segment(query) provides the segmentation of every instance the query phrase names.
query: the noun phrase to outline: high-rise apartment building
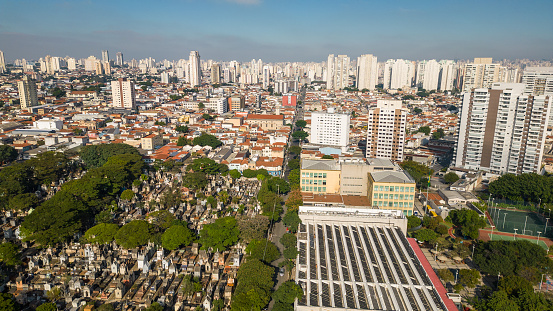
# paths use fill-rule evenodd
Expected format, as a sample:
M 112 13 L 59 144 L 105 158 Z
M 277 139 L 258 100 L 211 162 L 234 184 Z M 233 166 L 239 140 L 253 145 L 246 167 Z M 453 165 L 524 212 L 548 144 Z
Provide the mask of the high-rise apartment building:
M 211 67 L 211 83 L 214 84 L 220 84 L 221 82 L 221 65 L 216 63 L 213 63 Z
M 2 73 L 6 71 L 6 67 L 4 55 L 3 51 L 0 50 L 0 73 Z
M 442 91 L 451 91 L 453 88 L 454 84 L 453 84 L 457 74 L 455 63 L 453 60 L 442 60 L 439 62 L 440 66 L 439 89 Z
M 198 51 L 191 51 L 189 57 L 189 82 L 192 87 L 198 86 L 201 85 L 201 81 L 200 60 L 200 56 Z
M 415 76 L 415 67 L 413 62 L 407 60 L 399 59 L 395 60 L 391 59 L 385 63 L 384 72 L 384 76 L 383 87 L 386 89 L 398 89 L 407 87 L 411 87 L 413 80 Z
M 27 76 L 23 76 L 22 80 L 18 81 L 18 87 L 21 109 L 29 108 L 38 105 L 37 87 L 34 81 Z
M 228 98 L 228 107 L 230 111 L 243 111 L 243 110 L 245 107 L 245 96 L 241 95 L 242 96 L 233 96 Z
M 424 89 L 428 91 L 433 90 L 438 90 L 440 71 L 440 65 L 437 61 L 433 59 L 433 60 L 419 62 L 417 66 L 416 79 L 416 86 Z
M 102 62 L 109 62 L 109 54 L 108 50 L 102 50 Z
M 333 108 L 329 108 L 327 112 L 322 112 L 314 111 L 311 115 L 311 125 L 310 142 L 313 144 L 327 145 L 341 147 L 347 147 L 349 143 L 350 117 L 348 113 L 336 113 Z
M 506 69 L 498 64 L 492 64 L 492 58 L 475 58 L 473 63 L 465 64 L 463 79 L 463 92 L 469 92 L 475 88 L 489 88 L 492 84 L 500 81 L 502 76 L 502 71 Z
M 263 82 L 263 89 L 267 89 L 269 87 L 270 79 L 270 72 L 269 67 L 268 65 L 264 65 L 262 70 Z
M 377 57 L 370 54 L 365 54 L 358 57 L 357 62 L 357 88 L 360 90 L 367 89 L 373 91 L 378 81 L 378 66 Z
M 327 62 L 327 89 L 332 90 L 339 90 L 349 86 L 349 76 L 350 58 L 346 55 L 339 55 L 335 58 L 333 54 L 329 54 Z
M 367 142 L 366 157 L 381 158 L 385 158 L 394 161 L 403 161 L 403 157 L 407 111 L 403 109 L 401 100 L 378 100 L 376 108 L 370 109 L 368 117 L 368 125 Z
M 545 141 L 545 128 L 551 113 L 551 97 L 544 95 L 533 96 L 524 94 L 525 84 L 513 83 L 494 83 L 491 88 L 478 88 L 464 94 L 457 137 L 458 139 L 454 155 L 455 166 L 498 174 L 510 173 L 515 174 L 534 172 L 539 172 Z
M 113 105 L 114 107 L 118 107 L 132 109 L 136 108 L 136 102 L 135 89 L 134 82 L 129 79 L 125 78 L 120 78 L 111 82 Z
M 68 58 L 67 61 L 68 70 L 73 71 L 71 70 L 76 70 L 77 66 L 77 63 L 75 58 Z
M 117 52 L 116 55 L 116 65 L 122 67 L 124 64 L 123 53 L 121 52 Z
M 522 78 L 522 83 L 525 84 L 525 89 L 524 93 L 530 95 L 536 95 L 553 94 L 553 67 L 527 67 L 524 71 Z

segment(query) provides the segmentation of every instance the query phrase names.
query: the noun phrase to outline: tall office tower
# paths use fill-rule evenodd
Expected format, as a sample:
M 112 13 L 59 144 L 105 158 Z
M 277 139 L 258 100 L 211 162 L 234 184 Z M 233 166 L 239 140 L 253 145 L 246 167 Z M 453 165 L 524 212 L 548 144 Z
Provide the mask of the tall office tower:
M 189 82 L 192 87 L 201 85 L 201 78 L 200 73 L 201 75 L 200 66 L 200 56 L 198 51 L 191 51 L 189 57 L 190 74 L 189 75 Z
M 18 81 L 18 85 L 19 97 L 22 110 L 28 108 L 39 105 L 38 104 L 37 87 L 34 81 L 25 75 L 22 80 Z
M 416 79 L 416 86 L 424 89 L 428 91 L 433 90 L 437 90 L 438 86 L 440 71 L 440 64 L 436 60 L 432 59 L 433 60 L 419 62 L 417 66 Z
M 2 73 L 6 71 L 6 67 L 4 55 L 3 51 L 0 50 L 0 73 Z
M 269 66 L 265 65 L 264 67 L 263 65 L 263 89 L 267 89 L 269 87 L 270 79 L 270 73 Z
M 53 75 L 55 72 L 53 61 L 52 57 L 49 55 L 47 55 L 44 60 L 45 61 L 41 62 L 41 71 L 45 72 L 50 75 Z
M 474 88 L 489 88 L 494 83 L 500 81 L 501 73 L 504 68 L 500 66 L 500 64 L 492 64 L 492 58 L 475 58 L 473 63 L 465 64 L 464 74 L 463 81 L 463 92 L 470 92 Z
M 326 145 L 342 147 L 347 147 L 349 143 L 350 119 L 350 115 L 347 113 L 336 113 L 333 108 L 329 108 L 326 112 L 317 112 L 319 111 L 312 112 L 310 142 L 314 144 Z
M 169 73 L 167 72 L 162 72 L 160 76 L 161 80 L 161 84 L 162 83 L 166 84 L 169 83 Z
M 220 84 L 221 82 L 221 65 L 219 64 L 215 63 L 211 65 L 211 83 L 214 84 Z
M 117 52 L 116 55 L 116 65 L 122 67 L 124 65 L 124 61 L 123 54 L 122 52 Z
M 401 100 L 378 100 L 376 108 L 370 109 L 368 117 L 368 125 L 366 157 L 386 158 L 395 161 L 403 161 L 403 157 L 407 111 L 403 109 Z
M 438 63 L 440 64 L 440 68 L 439 89 L 442 91 L 449 91 L 453 89 L 453 83 L 456 76 L 455 63 L 453 60 L 442 60 Z
M 414 75 L 415 68 L 412 62 L 407 60 L 399 59 L 395 60 L 391 59 L 386 62 L 384 68 L 384 89 L 396 89 L 408 87 L 411 87 L 412 83 L 412 79 Z
M 525 84 L 517 83 L 494 83 L 491 88 L 478 88 L 464 94 L 463 99 L 458 130 L 458 139 L 454 154 L 454 160 L 455 166 L 469 169 L 486 171 L 495 174 L 501 174 L 508 173 L 517 174 L 533 172 L 539 173 L 545 141 L 545 131 L 546 123 L 551 113 L 551 97 L 547 95 L 532 96 L 524 94 Z
M 135 90 L 134 82 L 129 79 L 125 78 L 120 78 L 111 82 L 113 105 L 114 107 L 118 107 L 134 109 L 136 105 Z
M 378 83 L 378 66 L 377 57 L 370 54 L 365 54 L 358 57 L 357 62 L 357 88 L 360 90 L 364 89 L 373 90 Z
M 102 50 L 102 62 L 109 62 L 109 55 L 108 50 Z
M 75 58 L 68 58 L 67 61 L 68 70 L 73 71 L 71 70 L 76 70 L 77 67 L 76 60 Z

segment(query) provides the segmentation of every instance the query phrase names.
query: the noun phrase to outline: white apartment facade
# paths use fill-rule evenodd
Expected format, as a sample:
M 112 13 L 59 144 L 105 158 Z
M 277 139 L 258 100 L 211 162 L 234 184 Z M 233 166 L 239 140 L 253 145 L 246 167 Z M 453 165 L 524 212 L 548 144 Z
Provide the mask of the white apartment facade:
M 401 100 L 377 100 L 377 107 L 370 110 L 368 117 L 367 147 L 366 152 L 366 158 L 384 158 L 399 162 L 403 161 L 404 155 L 405 131 L 407 119 L 407 111 L 403 109 Z
M 383 85 L 384 89 L 393 89 L 393 90 L 407 87 L 411 87 L 413 78 L 415 77 L 415 67 L 413 62 L 407 60 L 399 59 L 395 60 L 391 59 L 385 63 L 384 72 L 384 78 Z
M 200 56 L 198 51 L 191 51 L 189 57 L 189 82 L 192 87 L 201 85 L 201 81 L 200 60 Z
M 551 114 L 551 97 L 544 95 L 533 96 L 524 94 L 525 84 L 517 83 L 494 83 L 490 89 L 480 88 L 464 94 L 457 137 L 458 141 L 455 149 L 454 158 L 455 166 L 475 170 L 480 170 L 494 174 L 503 174 L 507 173 L 518 174 L 534 172 L 539 173 L 545 141 L 545 129 Z
M 432 59 L 427 61 L 422 61 L 417 64 L 416 83 L 417 87 L 420 87 L 428 91 L 433 90 L 438 90 L 440 71 L 440 64 L 436 60 Z
M 136 106 L 136 102 L 135 87 L 134 82 L 129 79 L 125 78 L 119 78 L 119 79 L 111 82 L 112 96 L 113 101 L 112 105 L 115 107 L 119 107 L 123 108 L 134 109 Z
M 350 115 L 347 113 L 336 113 L 333 108 L 329 108 L 326 112 L 312 112 L 311 119 L 311 124 L 310 143 L 315 144 L 342 147 L 347 147 L 349 143 L 350 119 Z
M 349 86 L 349 76 L 350 58 L 346 55 L 339 55 L 335 58 L 333 54 L 329 54 L 327 61 L 327 89 L 332 90 L 339 90 Z
M 378 66 L 377 57 L 370 54 L 365 54 L 358 57 L 357 62 L 357 88 L 360 90 L 367 89 L 371 91 L 374 90 L 378 82 Z

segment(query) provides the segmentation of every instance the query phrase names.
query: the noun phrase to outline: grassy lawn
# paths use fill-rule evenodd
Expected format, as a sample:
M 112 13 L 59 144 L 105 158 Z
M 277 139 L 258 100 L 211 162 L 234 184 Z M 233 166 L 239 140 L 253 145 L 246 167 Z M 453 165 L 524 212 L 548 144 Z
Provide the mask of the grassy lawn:
M 511 236 L 507 236 L 495 234 L 491 234 L 490 232 L 489 236 L 492 241 L 497 240 L 502 240 L 513 241 L 515 237 Z M 532 243 L 537 243 L 537 240 L 531 239 L 522 238 L 518 236 L 516 239 L 517 240 L 526 240 Z M 546 250 L 548 249 L 547 244 L 541 240 L 540 239 L 539 244 L 540 246 Z

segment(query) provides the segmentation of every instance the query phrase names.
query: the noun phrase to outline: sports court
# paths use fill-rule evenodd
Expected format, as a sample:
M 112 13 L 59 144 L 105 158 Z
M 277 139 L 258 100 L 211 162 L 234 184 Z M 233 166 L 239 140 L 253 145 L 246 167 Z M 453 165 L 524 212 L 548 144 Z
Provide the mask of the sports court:
M 488 212 L 495 226 L 495 230 L 513 234 L 516 232 L 517 236 L 522 235 L 537 236 L 553 238 L 553 225 L 551 219 L 547 220 L 548 215 L 544 216 L 540 214 L 533 212 L 520 211 L 494 208 L 489 208 Z
M 489 233 L 490 239 L 490 240 L 495 241 L 503 240 L 512 241 L 514 240 L 514 235 L 508 236 L 496 234 L 493 234 Z M 548 246 L 547 245 L 544 241 L 540 240 L 539 243 L 537 240 L 524 238 L 517 234 L 516 239 L 517 240 L 524 240 L 528 241 L 532 243 L 536 243 L 540 246 L 546 250 L 548 250 Z

